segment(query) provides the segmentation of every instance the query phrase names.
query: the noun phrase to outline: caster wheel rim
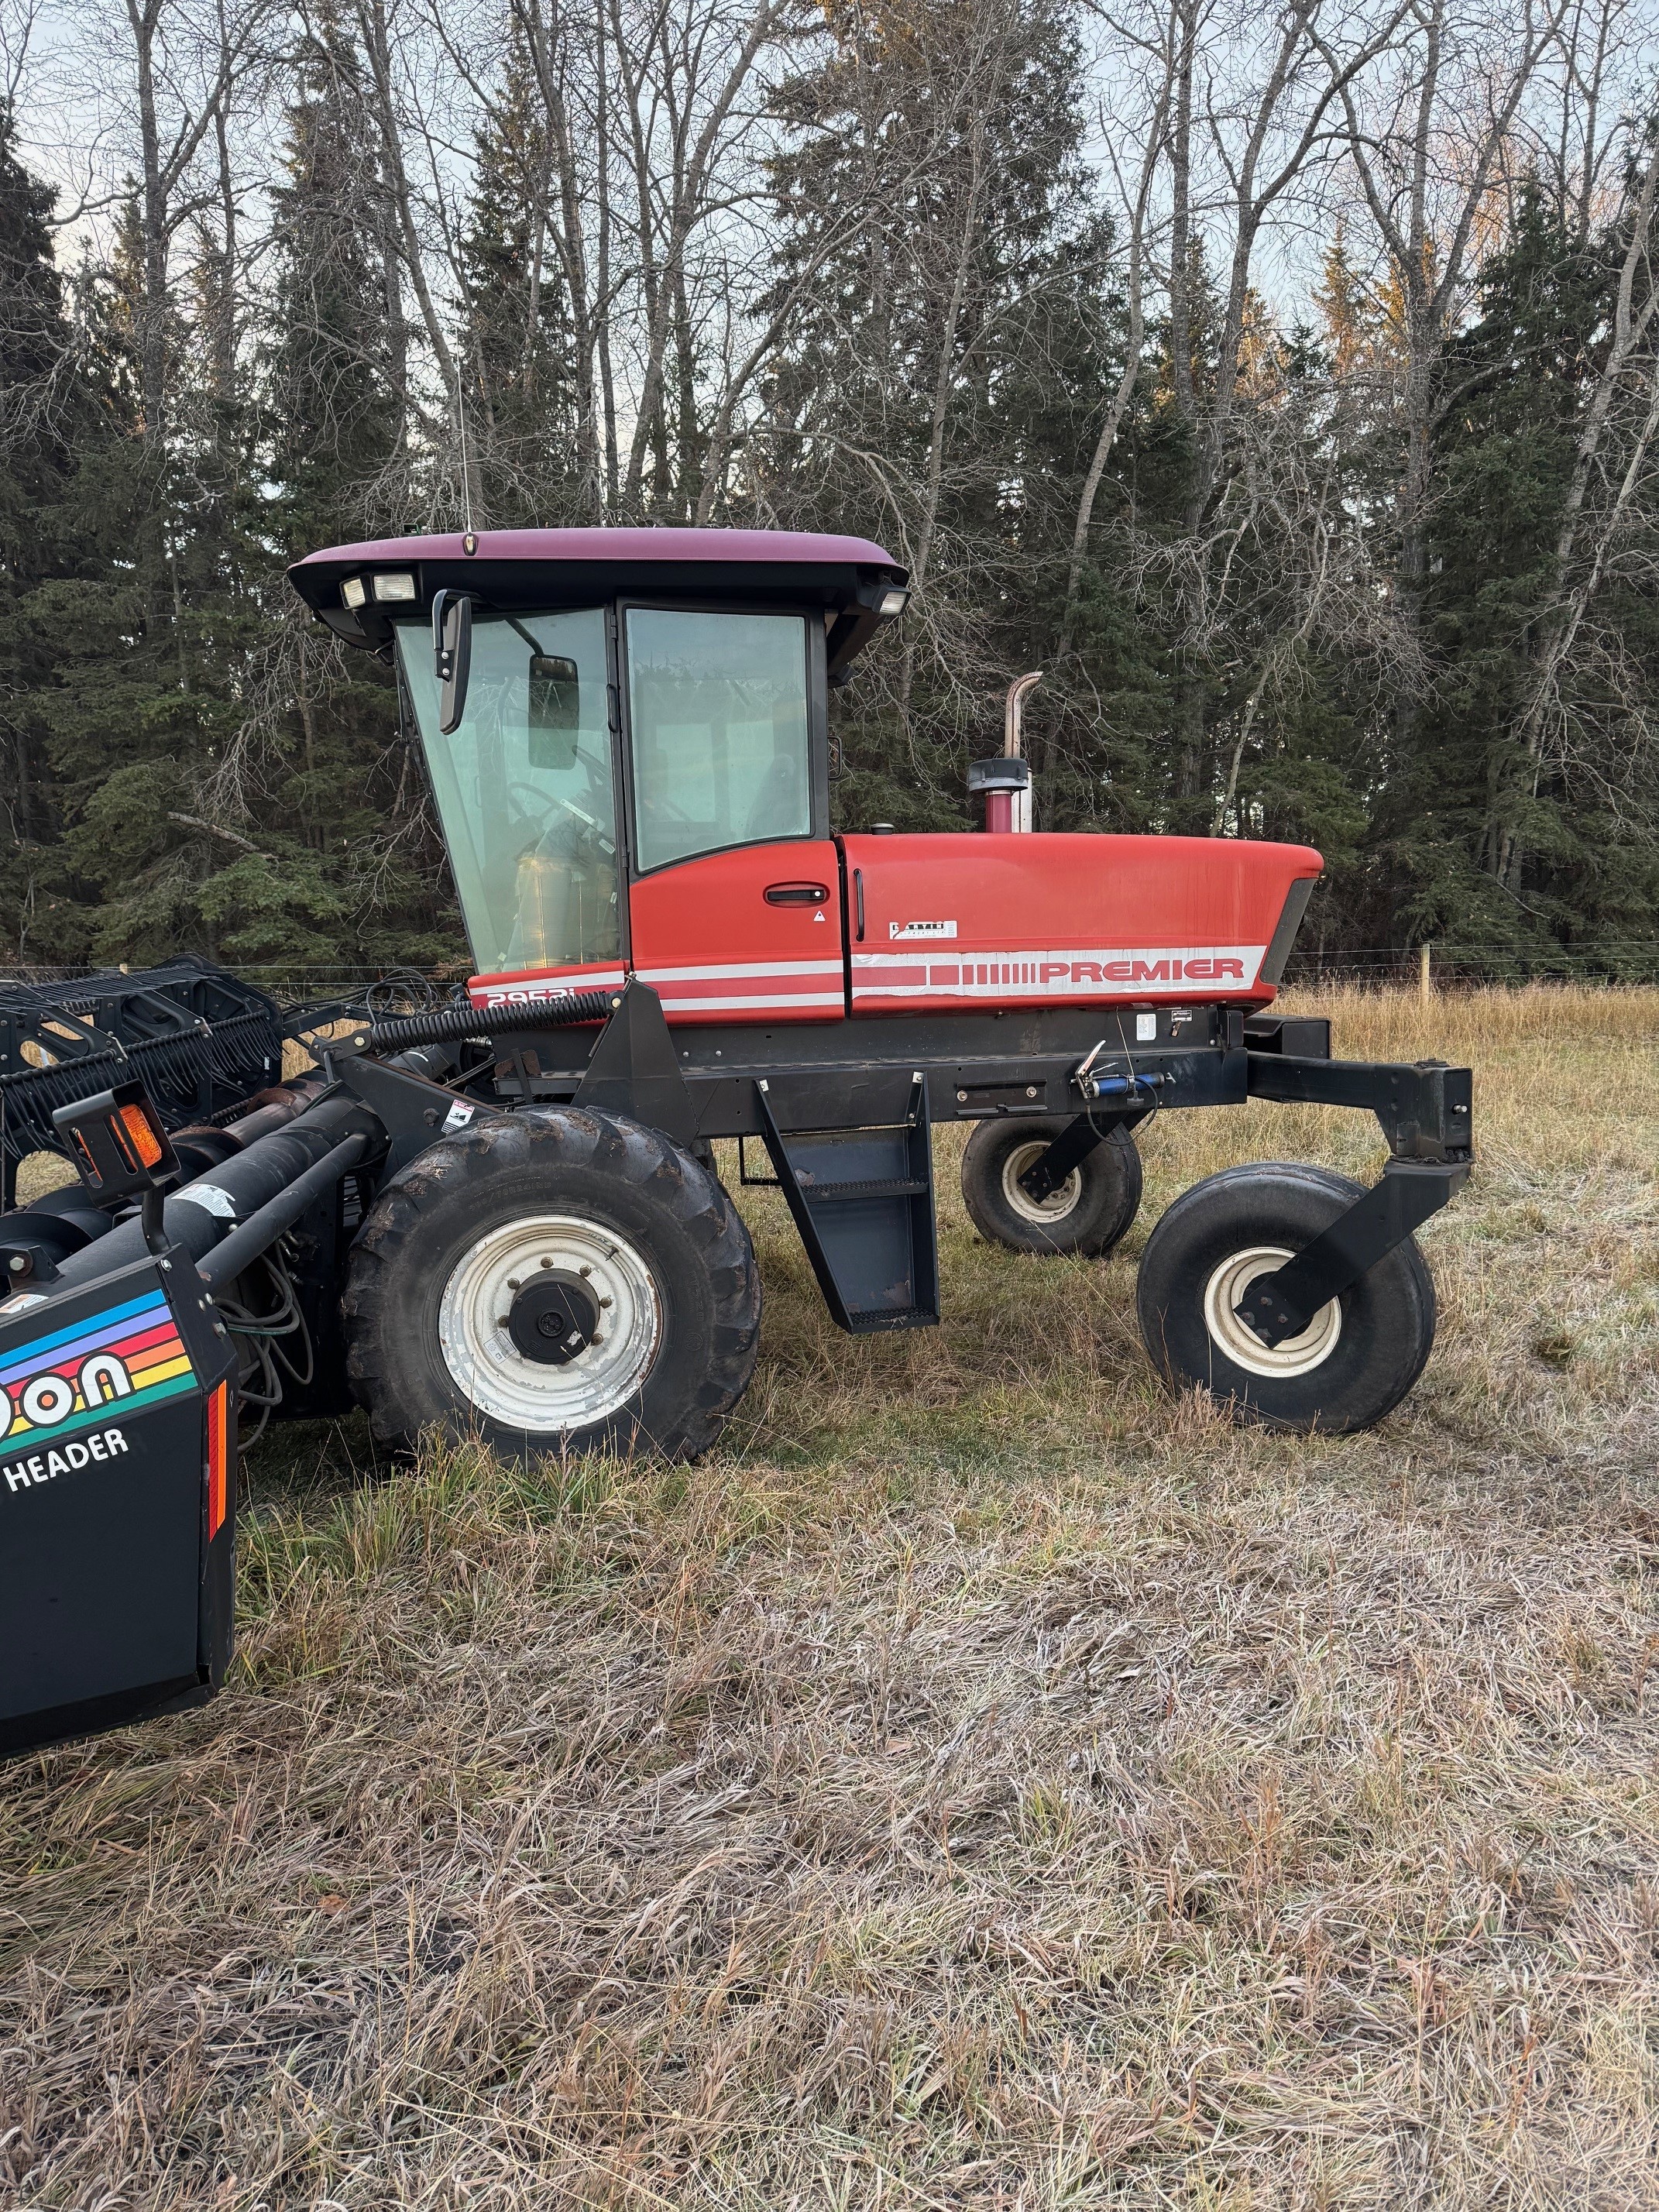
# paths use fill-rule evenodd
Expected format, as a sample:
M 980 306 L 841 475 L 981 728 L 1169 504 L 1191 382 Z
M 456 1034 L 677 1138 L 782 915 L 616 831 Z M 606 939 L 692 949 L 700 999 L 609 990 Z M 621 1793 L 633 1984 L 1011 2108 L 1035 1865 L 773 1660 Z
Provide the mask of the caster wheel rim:
M 1048 1139 L 1014 1146 L 1007 1154 L 1001 1170 L 1001 1189 L 1005 1201 L 1017 1217 L 1036 1224 L 1050 1226 L 1071 1215 L 1079 1202 L 1083 1188 L 1081 1170 L 1073 1169 L 1064 1182 L 1047 1200 L 1038 1203 L 1020 1186 L 1019 1180 L 1050 1147 Z
M 1204 1320 L 1211 1341 L 1234 1365 L 1253 1375 L 1284 1381 L 1308 1374 L 1322 1365 L 1334 1350 L 1342 1332 L 1340 1301 L 1333 1298 L 1319 1310 L 1304 1330 L 1274 1347 L 1267 1346 L 1236 1313 L 1237 1304 L 1254 1282 L 1295 1256 L 1287 1248 L 1256 1247 L 1229 1255 L 1210 1274 L 1203 1297 Z
M 553 1434 L 586 1429 L 612 1416 L 635 1395 L 653 1365 L 664 1331 L 660 1297 L 648 1262 L 628 1239 L 600 1224 L 571 1216 L 550 1214 L 515 1219 L 481 1236 L 457 1261 L 443 1289 L 438 1319 L 440 1355 L 456 1388 L 477 1413 L 514 1431 Z M 545 1279 L 578 1285 L 578 1332 L 549 1358 L 526 1356 L 522 1301 Z M 517 1305 L 520 1326 L 511 1326 Z

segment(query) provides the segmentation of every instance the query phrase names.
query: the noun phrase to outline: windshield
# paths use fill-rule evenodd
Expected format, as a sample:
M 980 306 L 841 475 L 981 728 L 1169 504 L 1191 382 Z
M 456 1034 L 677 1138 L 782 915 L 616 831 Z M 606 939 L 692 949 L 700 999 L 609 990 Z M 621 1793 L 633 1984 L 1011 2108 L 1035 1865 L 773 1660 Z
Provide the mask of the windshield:
M 441 735 L 429 627 L 411 623 L 398 626 L 399 655 L 419 729 L 477 968 L 484 974 L 612 961 L 619 957 L 618 891 L 605 615 L 600 610 L 508 617 L 479 611 L 475 617 L 465 714 L 454 734 Z

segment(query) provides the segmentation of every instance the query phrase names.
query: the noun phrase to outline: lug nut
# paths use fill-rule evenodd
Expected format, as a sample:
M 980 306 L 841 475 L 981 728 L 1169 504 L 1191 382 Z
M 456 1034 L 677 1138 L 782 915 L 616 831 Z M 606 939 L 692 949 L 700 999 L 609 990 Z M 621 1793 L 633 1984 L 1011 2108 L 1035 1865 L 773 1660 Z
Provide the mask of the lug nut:
M 510 1290 L 516 1291 L 520 1288 L 520 1282 L 519 1279 L 508 1279 L 507 1287 Z
M 610 1295 L 602 1296 L 599 1303 L 602 1310 L 611 1308 L 613 1304 L 613 1299 Z
M 591 1266 L 584 1265 L 580 1267 L 578 1272 L 581 1278 L 587 1279 L 591 1277 L 592 1271 Z
M 551 1269 L 555 1264 L 553 1259 L 549 1256 L 543 1256 L 539 1261 L 540 1267 L 544 1269 Z

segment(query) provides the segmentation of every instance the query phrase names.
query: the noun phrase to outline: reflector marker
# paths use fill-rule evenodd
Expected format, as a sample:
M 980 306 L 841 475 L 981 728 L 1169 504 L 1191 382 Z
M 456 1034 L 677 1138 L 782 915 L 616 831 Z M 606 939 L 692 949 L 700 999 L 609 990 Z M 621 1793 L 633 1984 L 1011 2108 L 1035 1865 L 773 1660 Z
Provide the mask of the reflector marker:
M 229 1449 L 229 1388 L 228 1381 L 221 1382 L 211 1393 L 207 1405 L 207 1538 L 210 1543 L 225 1522 L 228 1510 Z

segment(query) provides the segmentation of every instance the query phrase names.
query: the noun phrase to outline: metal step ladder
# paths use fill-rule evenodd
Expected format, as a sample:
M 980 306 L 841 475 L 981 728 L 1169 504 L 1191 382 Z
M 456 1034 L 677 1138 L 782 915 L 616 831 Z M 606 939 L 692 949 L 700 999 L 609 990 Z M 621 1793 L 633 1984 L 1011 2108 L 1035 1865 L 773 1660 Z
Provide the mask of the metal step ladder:
M 832 1316 L 840 1327 L 856 1335 L 937 1324 L 939 1319 L 936 1226 L 926 1076 L 920 1073 L 894 1086 L 890 1121 L 849 1129 L 788 1128 L 779 1123 L 785 1085 L 757 1079 L 757 1091 L 766 1149 Z

